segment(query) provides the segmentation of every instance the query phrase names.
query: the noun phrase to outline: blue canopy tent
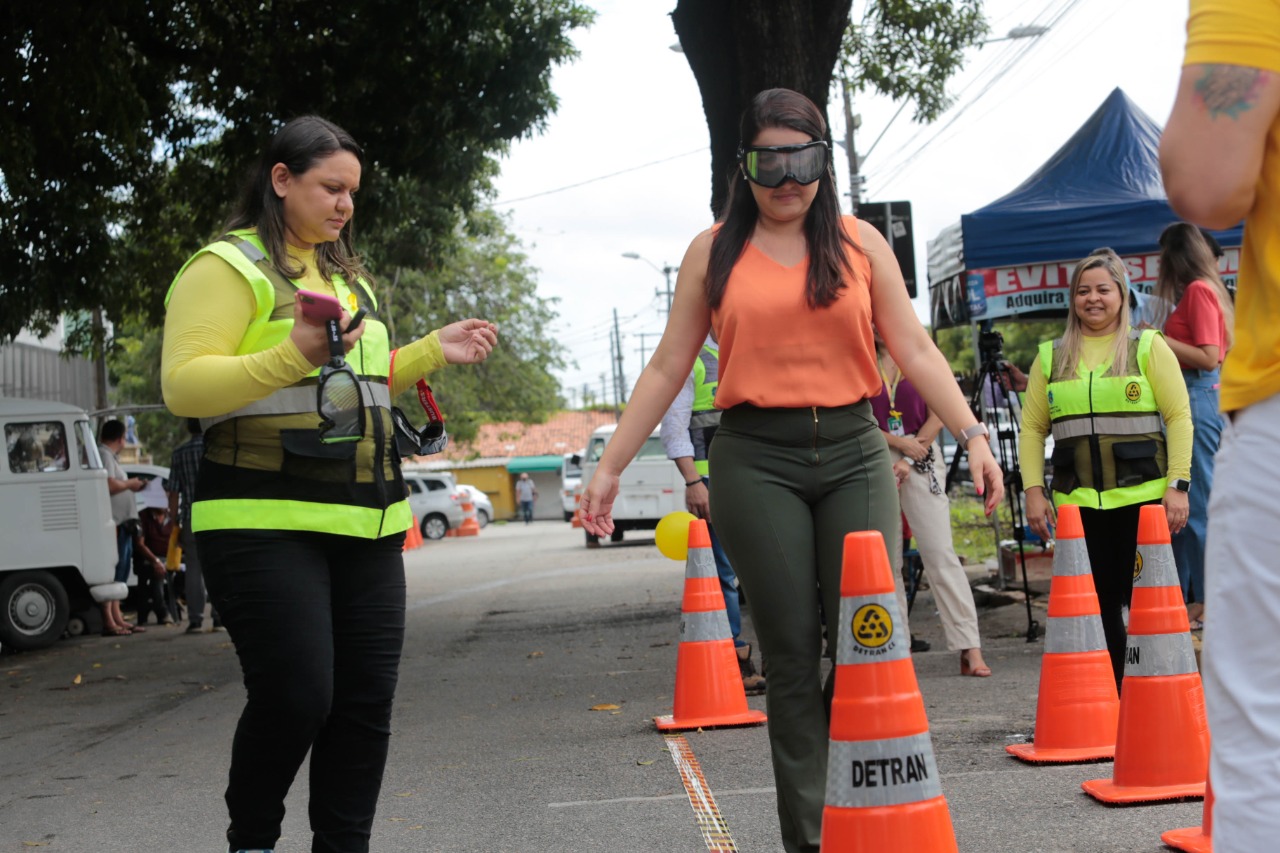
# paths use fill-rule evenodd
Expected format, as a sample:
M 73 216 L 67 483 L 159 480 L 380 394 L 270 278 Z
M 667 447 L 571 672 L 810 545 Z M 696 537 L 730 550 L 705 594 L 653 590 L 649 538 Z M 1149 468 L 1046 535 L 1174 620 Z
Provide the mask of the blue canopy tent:
M 1072 264 L 1096 247 L 1109 246 L 1128 261 L 1136 287 L 1148 287 L 1153 278 L 1160 231 L 1179 218 L 1170 208 L 1163 189 L 1158 157 L 1161 129 L 1117 87 L 1086 122 L 1042 167 L 1006 196 L 968 214 L 929 243 L 929 270 L 932 320 L 935 330 L 990 319 L 1016 317 L 1061 317 L 1066 313 L 1066 292 Z M 1238 249 L 1242 240 L 1242 226 L 1214 234 L 1224 248 Z M 1232 274 L 1239 252 L 1229 252 L 1226 273 Z M 1150 277 L 1143 275 L 1146 266 L 1152 267 Z

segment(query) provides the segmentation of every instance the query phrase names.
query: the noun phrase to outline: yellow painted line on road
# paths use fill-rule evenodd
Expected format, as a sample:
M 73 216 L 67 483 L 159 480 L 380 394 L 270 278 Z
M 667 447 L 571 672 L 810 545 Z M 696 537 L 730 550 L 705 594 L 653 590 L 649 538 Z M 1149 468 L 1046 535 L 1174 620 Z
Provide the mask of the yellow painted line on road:
M 668 750 L 679 773 L 700 830 L 710 853 L 737 853 L 738 849 L 688 742 L 684 735 L 664 735 Z

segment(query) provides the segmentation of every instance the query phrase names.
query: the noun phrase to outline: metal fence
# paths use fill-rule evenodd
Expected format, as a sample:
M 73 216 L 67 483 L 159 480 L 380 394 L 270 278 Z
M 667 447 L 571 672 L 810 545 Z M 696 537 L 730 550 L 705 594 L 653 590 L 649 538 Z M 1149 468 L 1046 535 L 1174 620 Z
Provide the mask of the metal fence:
M 84 357 L 68 357 L 48 348 L 22 343 L 11 343 L 0 347 L 0 396 L 50 400 L 74 405 L 91 412 L 95 407 L 94 364 Z

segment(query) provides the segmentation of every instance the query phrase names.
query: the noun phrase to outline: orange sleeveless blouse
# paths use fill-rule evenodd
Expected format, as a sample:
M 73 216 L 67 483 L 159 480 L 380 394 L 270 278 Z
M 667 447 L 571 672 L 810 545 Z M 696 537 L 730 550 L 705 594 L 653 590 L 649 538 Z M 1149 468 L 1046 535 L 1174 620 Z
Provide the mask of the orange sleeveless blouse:
M 865 254 L 847 248 L 855 276 L 828 307 L 811 309 L 804 298 L 808 258 L 793 267 L 783 267 L 749 241 L 729 276 L 720 307 L 712 312 L 712 325 L 719 343 L 719 382 L 714 403 L 723 410 L 744 402 L 760 407 L 796 408 L 844 406 L 877 395 L 882 385 L 875 356 L 870 296 L 871 270 Z M 844 228 L 859 246 L 856 219 L 843 216 Z

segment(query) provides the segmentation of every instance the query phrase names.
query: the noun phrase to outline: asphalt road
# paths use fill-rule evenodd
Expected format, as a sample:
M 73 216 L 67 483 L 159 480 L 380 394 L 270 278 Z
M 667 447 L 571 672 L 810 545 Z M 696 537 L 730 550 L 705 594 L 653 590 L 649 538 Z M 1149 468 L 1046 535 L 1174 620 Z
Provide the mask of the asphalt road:
M 395 716 L 395 732 L 371 849 L 378 851 L 692 853 L 708 849 L 671 753 L 650 717 L 670 712 L 684 565 L 664 559 L 640 533 L 619 545 L 586 550 L 581 533 L 560 522 L 489 526 L 480 537 L 432 542 L 408 554 L 409 628 Z M 67 639 L 44 651 L 0 656 L 0 851 L 222 851 L 226 819 L 222 799 L 231 736 L 243 699 L 235 654 L 225 633 L 195 635 L 153 627 L 145 636 Z M 1117 808 L 1102 806 L 1081 792 L 1080 781 L 1110 776 L 1110 763 L 1036 768 L 1006 756 L 1003 745 L 1026 739 L 1033 725 L 1042 642 L 1025 642 L 1026 612 L 1019 606 L 982 609 L 981 622 L 991 679 L 961 678 L 956 653 L 944 651 L 941 630 L 926 591 L 913 612 L 913 631 L 938 649 L 914 657 L 960 851 L 977 853 L 1161 851 L 1160 831 L 1200 823 L 1199 801 Z M 779 852 L 772 777 L 764 727 L 690 732 L 685 738 L 736 846 L 719 849 Z M 309 850 L 304 767 L 289 798 L 281 853 Z

